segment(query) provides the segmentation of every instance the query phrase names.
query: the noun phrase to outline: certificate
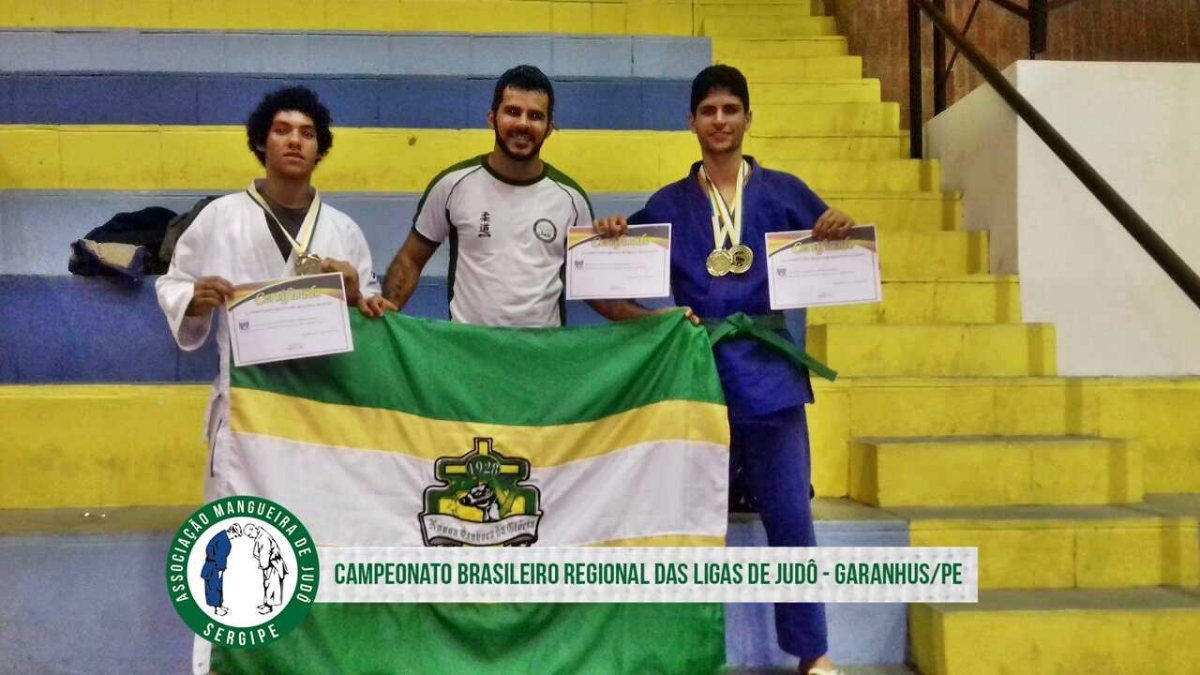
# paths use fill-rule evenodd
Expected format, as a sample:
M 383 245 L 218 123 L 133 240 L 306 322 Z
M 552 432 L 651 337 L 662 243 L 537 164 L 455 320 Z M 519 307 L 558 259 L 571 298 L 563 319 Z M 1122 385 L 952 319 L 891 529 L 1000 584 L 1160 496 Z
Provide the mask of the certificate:
M 853 227 L 849 239 L 830 241 L 815 241 L 811 230 L 767 233 L 766 238 L 770 307 L 777 310 L 819 306 L 880 302 L 882 296 L 875 224 Z
M 229 325 L 234 365 L 243 366 L 299 358 L 354 351 L 342 275 L 338 272 L 239 285 L 234 287 L 234 295 L 227 303 Z
M 667 223 L 630 226 L 624 236 L 618 238 L 602 237 L 590 227 L 573 227 L 568 230 L 567 268 L 567 299 L 625 299 L 666 297 L 670 295 L 670 243 L 671 225 Z

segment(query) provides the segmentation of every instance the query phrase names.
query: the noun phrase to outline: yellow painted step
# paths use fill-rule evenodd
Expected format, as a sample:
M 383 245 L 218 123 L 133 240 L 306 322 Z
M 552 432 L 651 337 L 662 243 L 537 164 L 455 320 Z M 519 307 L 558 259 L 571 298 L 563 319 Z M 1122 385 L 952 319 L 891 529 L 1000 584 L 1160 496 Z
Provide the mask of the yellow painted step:
M 159 532 L 173 533 L 198 507 L 199 503 L 173 506 L 95 507 L 24 509 L 0 509 L 0 536 L 54 535 L 59 536 L 102 535 Z
M 893 193 L 840 193 L 830 192 L 820 195 L 830 206 L 845 211 L 861 223 L 875 223 L 885 230 L 916 231 L 953 231 L 961 227 L 962 219 L 961 195 L 931 192 L 899 194 Z M 983 273 L 987 271 L 987 255 L 985 250 L 980 250 L 978 246 L 986 247 L 986 237 L 981 237 L 971 252 L 971 259 L 959 274 Z M 905 264 L 918 261 L 888 261 L 883 264 Z
M 845 376 L 898 377 L 926 376 L 933 377 L 1008 377 L 1050 375 L 1055 374 L 1054 330 L 1050 324 L 959 324 L 937 325 L 855 324 L 826 324 L 809 327 L 807 331 L 807 352 Z
M 746 77 L 752 89 L 757 86 L 769 83 L 790 83 L 811 80 L 832 80 L 855 79 L 862 77 L 862 59 L 858 56 L 817 56 L 813 57 L 734 59 L 731 64 L 738 68 Z M 719 64 L 726 62 L 718 59 Z
M 0 386 L 0 418 L 5 419 L 4 470 L 0 472 L 0 508 L 54 508 L 76 506 L 125 506 L 195 504 L 202 501 L 201 479 L 206 468 L 206 446 L 200 435 L 208 386 L 71 385 L 67 386 Z
M 812 308 L 807 311 L 808 324 L 813 325 L 827 324 L 890 323 L 902 324 L 995 323 L 1020 323 L 1021 315 L 1018 280 L 1016 276 L 997 276 L 981 274 L 931 280 L 883 279 L 883 301 L 878 303 Z
M 1071 590 L 1049 591 L 981 591 L 978 604 L 915 604 L 909 610 L 909 634 L 912 658 L 922 675 L 1076 675 L 1127 675 L 1131 673 L 1194 673 L 1200 658 L 1200 596 L 1193 591 L 1169 588 L 1151 588 L 1096 591 Z
M 752 98 L 751 106 L 753 115 L 749 135 L 760 138 L 793 137 L 832 132 L 898 133 L 900 117 L 899 105 L 893 102 L 873 103 L 803 104 L 775 104 L 755 105 Z
M 797 56 L 789 59 L 740 58 L 728 61 L 717 59 L 722 64 L 727 62 L 742 72 L 750 84 L 751 89 L 760 84 L 798 82 L 806 80 L 839 79 L 855 79 L 863 77 L 863 56 Z
M 723 3 L 721 4 L 696 4 L 693 12 L 694 30 L 700 35 L 706 21 L 716 23 L 732 18 L 743 19 L 751 19 L 766 23 L 787 19 L 820 16 L 822 14 L 813 14 L 813 7 L 811 3 L 771 4 L 745 4 Z
M 693 31 L 692 3 L 680 0 L 643 0 L 579 2 L 539 2 L 523 0 L 316 0 L 303 4 L 303 11 L 283 12 L 262 12 L 258 6 L 238 0 L 5 0 L 0 3 L 0 27 L 148 28 L 202 30 L 281 30 L 426 31 L 484 33 L 571 33 L 691 35 Z
M 920 192 L 937 191 L 941 188 L 940 165 L 936 160 L 917 160 L 898 159 L 874 161 L 790 161 L 784 160 L 769 163 L 769 167 L 797 175 L 816 191 L 861 192 Z
M 976 437 L 861 439 L 852 443 L 850 461 L 850 497 L 856 501 L 880 507 L 915 506 L 1092 505 L 1137 503 L 1143 500 L 1142 456 L 1136 444 L 1124 440 L 1074 436 L 1046 437 L 992 436 Z
M 66 125 L 62 126 L 0 126 L 0 189 L 205 190 L 238 190 L 262 169 L 245 147 L 245 130 L 235 127 Z M 490 132 L 483 129 L 457 130 L 336 128 L 334 149 L 317 171 L 314 183 L 324 191 L 387 192 L 422 192 L 432 177 L 451 164 L 489 151 L 494 143 Z M 589 192 L 652 192 L 686 174 L 699 153 L 694 135 L 688 132 L 562 131 L 553 135 L 545 145 L 545 159 L 574 178 Z M 805 145 L 816 156 L 840 156 L 873 141 L 856 137 L 836 136 L 806 140 Z M 777 143 L 761 140 L 751 144 L 754 148 L 799 147 L 790 140 Z
M 987 232 L 938 232 L 930 234 L 888 227 L 880 225 L 878 247 L 881 260 L 881 270 L 885 279 L 926 279 L 987 273 L 988 257 Z
M 979 548 L 979 588 L 997 589 L 1072 588 L 1122 588 L 1166 585 L 1195 587 L 1200 579 L 1200 551 L 1197 518 L 1184 516 L 1166 516 L 1135 506 L 1018 506 L 975 508 L 892 508 L 888 511 L 908 519 L 912 546 L 974 546 Z
M 1165 380 L 1030 378 L 886 378 L 841 377 L 834 384 L 815 378 L 816 402 L 808 413 L 813 448 L 813 481 L 820 496 L 844 497 L 849 493 L 849 445 L 854 439 L 873 436 L 1024 435 L 1092 435 L 1137 440 L 1143 452 L 1145 489 L 1149 492 L 1200 493 L 1200 453 L 1196 453 L 1196 439 L 1200 437 L 1200 415 L 1179 415 L 1179 411 L 1200 409 L 1200 378 Z M 5 422 L 5 470 L 0 473 L 0 508 L 42 508 L 107 505 L 195 504 L 200 500 L 206 450 L 199 432 L 208 385 L 12 385 L 0 387 L 0 418 Z M 150 413 L 161 423 L 147 429 L 143 420 Z
M 1200 493 L 1200 452 L 1196 452 L 1200 431 L 1200 415 L 1179 412 L 1200 410 L 1200 379 L 1057 378 L 841 377 L 834 384 L 815 378 L 816 402 L 808 412 L 813 448 L 813 477 L 819 495 L 840 496 L 848 495 L 849 450 L 852 440 L 868 437 L 968 436 L 1016 435 L 1021 436 L 1096 436 L 1137 441 L 1143 455 L 1146 493 Z
M 849 54 L 848 40 L 843 36 L 821 36 L 787 39 L 755 39 L 713 38 L 712 43 L 713 55 L 718 61 L 738 65 L 737 60 L 807 57 L 822 56 L 844 56 Z
M 751 86 L 751 105 L 752 111 L 758 106 L 766 104 L 831 103 L 881 103 L 880 84 L 878 79 L 858 78 L 845 80 L 820 80 L 760 84 Z
M 837 34 L 836 20 L 831 17 L 801 17 L 766 21 L 761 19 L 740 17 L 703 20 L 701 34 L 712 37 L 755 38 L 794 38 L 816 36 L 829 36 Z
M 878 134 L 848 134 L 818 135 L 795 138 L 776 138 L 756 139 L 752 136 L 746 138 L 744 148 L 747 153 L 767 163 L 795 160 L 860 160 L 909 159 L 907 136 L 885 132 Z

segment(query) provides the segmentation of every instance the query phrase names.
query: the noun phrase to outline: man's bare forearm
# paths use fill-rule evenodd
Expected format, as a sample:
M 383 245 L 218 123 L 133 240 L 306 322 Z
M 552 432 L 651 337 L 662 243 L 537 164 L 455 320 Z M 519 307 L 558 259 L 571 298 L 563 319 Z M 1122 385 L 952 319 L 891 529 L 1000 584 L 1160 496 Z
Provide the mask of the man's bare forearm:
M 632 300 L 588 300 L 588 304 L 599 314 L 610 321 L 625 321 L 640 318 L 655 313 L 655 310 L 647 308 Z
M 420 272 L 414 269 L 398 256 L 389 266 L 387 273 L 384 290 L 385 297 L 397 306 L 398 311 L 402 311 L 415 290 L 419 280 Z

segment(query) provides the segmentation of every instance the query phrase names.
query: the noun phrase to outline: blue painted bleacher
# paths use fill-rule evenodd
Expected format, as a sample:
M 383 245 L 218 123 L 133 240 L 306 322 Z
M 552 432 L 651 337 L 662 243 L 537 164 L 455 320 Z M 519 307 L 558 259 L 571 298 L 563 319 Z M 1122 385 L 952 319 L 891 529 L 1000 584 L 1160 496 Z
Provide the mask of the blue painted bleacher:
M 243 123 L 250 105 L 268 91 L 291 82 L 312 86 L 336 112 L 339 126 L 426 128 L 484 128 L 496 75 L 516 63 L 536 64 L 556 80 L 556 123 L 562 128 L 675 130 L 684 128 L 688 84 L 694 73 L 712 61 L 708 39 L 609 36 L 323 33 L 242 33 L 138 31 L 38 31 L 0 31 L 0 124 L 120 124 L 221 125 Z
M 0 74 L 0 124 L 53 124 L 244 125 L 249 108 L 267 92 L 297 83 L 315 90 L 335 114 L 337 127 L 422 128 L 453 129 L 486 127 L 486 113 L 491 107 L 494 77 L 462 76 L 287 75 L 123 74 Z M 563 129 L 685 130 L 689 81 L 616 78 L 584 79 L 558 78 L 556 82 L 555 124 Z
M 0 274 L 66 275 L 70 243 L 109 220 L 115 213 L 138 210 L 152 206 L 161 206 L 183 213 L 207 193 L 184 191 L 167 193 L 58 191 L 0 191 L 0 235 L 5 243 L 0 249 Z M 356 193 L 322 193 L 325 202 L 351 216 L 361 227 L 372 252 L 377 273 L 382 275 L 391 259 L 408 234 L 420 195 L 411 193 L 374 194 Z M 646 194 L 590 194 L 596 214 L 631 213 L 644 205 Z M 426 274 L 445 277 L 448 267 L 448 251 L 443 246 L 428 264 Z M 320 172 L 315 183 L 320 186 Z
M 0 30 L 0 72 L 89 73 L 325 74 L 402 76 L 413 75 L 495 77 L 517 62 L 536 65 L 553 78 L 640 78 L 688 80 L 713 60 L 708 38 L 675 37 L 511 34 L 323 32 L 246 32 L 99 30 Z

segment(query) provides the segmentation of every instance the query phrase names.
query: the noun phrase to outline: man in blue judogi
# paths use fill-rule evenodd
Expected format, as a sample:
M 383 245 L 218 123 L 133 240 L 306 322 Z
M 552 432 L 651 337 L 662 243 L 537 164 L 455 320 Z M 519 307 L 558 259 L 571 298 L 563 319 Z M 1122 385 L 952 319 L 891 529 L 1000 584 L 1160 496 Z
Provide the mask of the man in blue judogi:
M 242 535 L 240 524 L 233 524 L 228 528 L 219 532 L 211 538 L 206 547 L 205 553 L 206 557 L 200 575 L 205 581 L 205 599 L 207 605 L 214 608 L 214 615 L 221 616 L 226 615 L 229 609 L 223 605 L 223 575 L 227 565 L 227 560 L 232 548 L 231 540 Z
M 836 374 L 804 353 L 788 334 L 783 315 L 770 309 L 765 246 L 766 232 L 812 230 L 816 240 L 847 238 L 854 223 L 848 215 L 830 208 L 797 177 L 765 168 L 742 152 L 742 140 L 751 120 L 748 85 L 739 70 L 723 64 L 706 68 L 692 81 L 690 127 L 699 140 L 702 157 L 682 180 L 658 190 L 641 210 L 628 218 L 611 216 L 595 222 L 596 231 L 613 237 L 623 234 L 627 224 L 672 223 L 671 284 L 676 304 L 691 308 L 688 317 L 709 327 L 729 413 L 731 436 L 731 483 L 742 483 L 756 503 L 771 546 L 808 547 L 817 545 L 809 500 L 811 467 L 805 405 L 814 401 L 808 371 L 832 379 Z M 829 658 L 823 604 L 776 604 L 775 621 L 781 649 L 798 657 L 800 672 L 812 675 L 838 674 Z M 630 302 L 609 301 L 596 308 L 610 319 L 629 319 L 652 311 Z

